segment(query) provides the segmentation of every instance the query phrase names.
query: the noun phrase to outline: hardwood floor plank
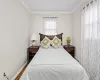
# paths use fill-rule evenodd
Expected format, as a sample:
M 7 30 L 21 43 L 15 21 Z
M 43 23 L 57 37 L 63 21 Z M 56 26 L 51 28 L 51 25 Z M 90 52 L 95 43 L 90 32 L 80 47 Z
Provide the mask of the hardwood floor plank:
M 16 78 L 15 80 L 19 80 L 24 72 L 28 65 L 28 63 L 22 70 Z

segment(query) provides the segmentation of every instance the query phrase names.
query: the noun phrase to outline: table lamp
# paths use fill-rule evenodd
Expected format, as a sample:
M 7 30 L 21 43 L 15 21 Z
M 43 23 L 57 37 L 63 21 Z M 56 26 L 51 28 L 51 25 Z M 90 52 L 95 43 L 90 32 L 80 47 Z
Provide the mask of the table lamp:
M 31 38 L 32 43 L 32 47 L 35 47 L 36 45 L 36 34 L 33 34 Z

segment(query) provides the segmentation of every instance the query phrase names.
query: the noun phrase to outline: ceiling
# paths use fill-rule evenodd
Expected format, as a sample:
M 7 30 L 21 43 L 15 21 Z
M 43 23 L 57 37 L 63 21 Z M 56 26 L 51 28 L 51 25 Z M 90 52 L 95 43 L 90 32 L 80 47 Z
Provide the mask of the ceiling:
M 71 12 L 77 8 L 84 0 L 21 0 L 25 7 L 32 12 L 36 12 L 37 10 L 37 12 L 42 11 L 62 11 Z

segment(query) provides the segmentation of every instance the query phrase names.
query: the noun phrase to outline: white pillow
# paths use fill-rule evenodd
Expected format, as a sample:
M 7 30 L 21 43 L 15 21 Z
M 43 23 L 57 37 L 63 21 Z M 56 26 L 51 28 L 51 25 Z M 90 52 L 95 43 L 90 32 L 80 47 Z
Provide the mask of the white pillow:
M 41 42 L 41 46 L 44 48 L 49 48 L 51 43 L 51 40 L 49 38 L 45 37 Z
M 59 48 L 61 45 L 61 41 L 56 35 L 51 42 L 51 45 L 55 48 Z

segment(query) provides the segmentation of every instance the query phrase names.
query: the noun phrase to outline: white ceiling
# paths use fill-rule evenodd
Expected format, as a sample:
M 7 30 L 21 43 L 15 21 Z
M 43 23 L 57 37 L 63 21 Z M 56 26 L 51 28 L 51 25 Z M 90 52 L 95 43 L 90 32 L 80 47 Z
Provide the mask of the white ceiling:
M 27 7 L 31 12 L 38 11 L 60 11 L 73 12 L 71 11 L 75 10 L 75 8 L 76 8 L 85 0 L 22 0 L 22 2 L 26 8 Z

